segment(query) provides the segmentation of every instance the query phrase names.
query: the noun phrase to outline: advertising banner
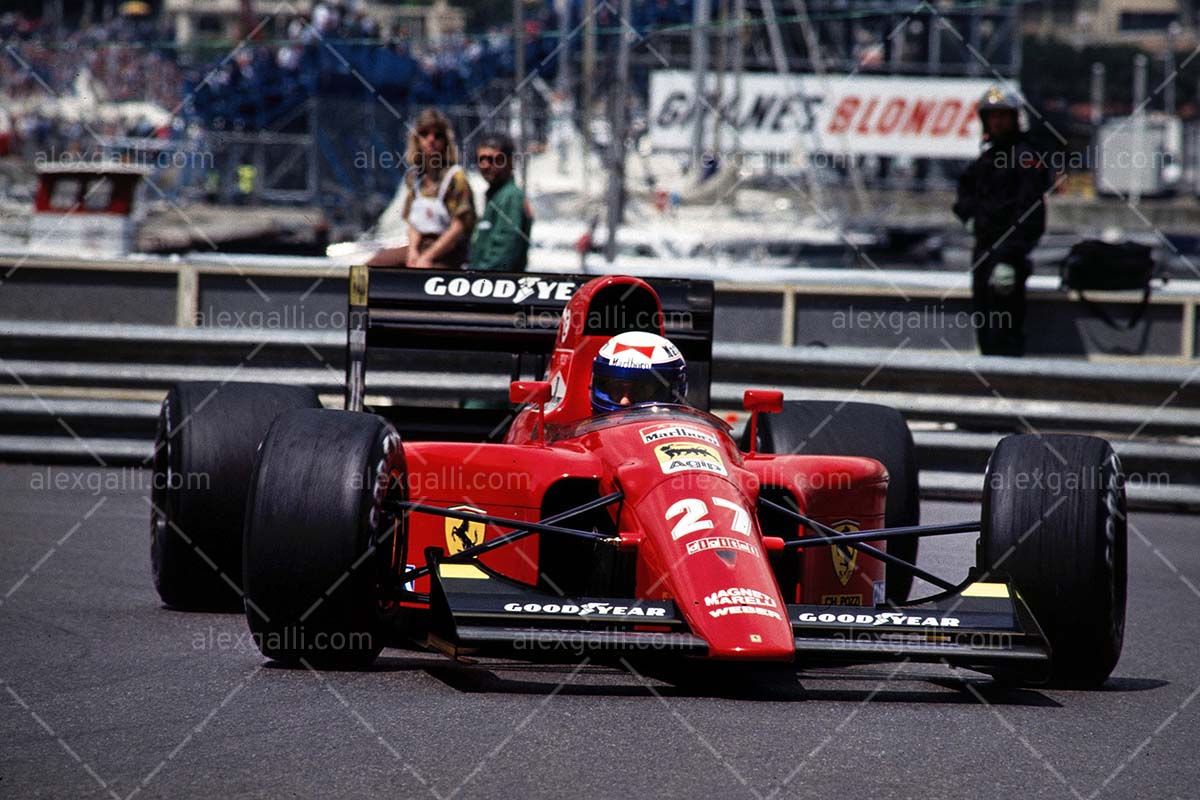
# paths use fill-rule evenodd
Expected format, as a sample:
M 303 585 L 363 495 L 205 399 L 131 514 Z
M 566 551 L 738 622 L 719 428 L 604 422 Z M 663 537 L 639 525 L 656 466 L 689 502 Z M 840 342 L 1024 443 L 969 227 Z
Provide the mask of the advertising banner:
M 699 111 L 711 125 L 719 110 L 722 142 L 728 145 L 737 133 L 742 149 L 750 153 L 819 153 L 831 155 L 879 155 L 969 159 L 979 154 L 981 129 L 976 110 L 977 102 L 995 81 L 984 78 L 961 78 L 787 75 L 756 73 L 743 75 L 741 97 L 735 96 L 734 75 L 725 73 L 719 104 L 716 95 L 716 73 L 707 75 L 705 102 L 695 102 L 693 75 L 688 71 L 664 70 L 650 75 L 650 129 L 652 146 L 662 150 L 688 150 L 691 146 L 695 116 Z

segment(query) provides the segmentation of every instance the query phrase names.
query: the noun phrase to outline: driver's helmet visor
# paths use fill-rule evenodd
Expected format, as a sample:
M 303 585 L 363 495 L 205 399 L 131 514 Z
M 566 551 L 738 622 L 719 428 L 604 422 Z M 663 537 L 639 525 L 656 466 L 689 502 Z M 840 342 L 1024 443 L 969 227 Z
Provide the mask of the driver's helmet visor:
M 644 374 L 633 377 L 596 375 L 593 379 L 593 397 L 600 405 L 612 408 L 650 403 L 679 403 L 683 401 L 673 382 L 647 369 Z

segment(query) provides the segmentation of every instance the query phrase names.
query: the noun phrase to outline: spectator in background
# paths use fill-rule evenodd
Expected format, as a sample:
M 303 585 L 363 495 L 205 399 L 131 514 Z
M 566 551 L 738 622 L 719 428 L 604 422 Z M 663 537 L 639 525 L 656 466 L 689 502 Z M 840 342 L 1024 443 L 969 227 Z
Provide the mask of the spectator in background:
M 493 132 L 480 139 L 474 156 L 479 165 L 479 173 L 488 183 L 487 204 L 471 238 L 470 269 L 498 270 L 505 272 L 524 272 L 529 253 L 529 231 L 533 226 L 533 213 L 513 174 L 513 141 L 507 134 Z
M 416 269 L 460 269 L 467 260 L 468 245 L 476 218 L 472 193 L 465 173 L 458 163 L 458 152 L 448 117 L 434 109 L 427 109 L 419 114 L 409 136 L 405 159 L 409 166 L 403 181 L 407 193 L 403 213 L 408 233 L 408 244 L 404 247 L 383 250 L 368 262 L 369 266 L 405 266 Z

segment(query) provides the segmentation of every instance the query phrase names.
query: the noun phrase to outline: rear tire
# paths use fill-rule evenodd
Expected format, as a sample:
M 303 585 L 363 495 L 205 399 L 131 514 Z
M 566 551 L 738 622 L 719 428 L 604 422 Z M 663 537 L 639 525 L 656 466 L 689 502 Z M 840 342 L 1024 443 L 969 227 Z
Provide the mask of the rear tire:
M 893 408 L 873 404 L 820 401 L 787 401 L 780 413 L 759 415 L 759 450 L 766 453 L 852 456 L 873 458 L 884 465 L 889 474 L 885 519 L 887 528 L 918 525 L 920 516 L 918 472 L 912 436 L 901 414 Z M 886 592 L 889 600 L 898 604 L 908 599 L 913 579 L 912 573 L 888 566 L 886 572 Z M 889 539 L 886 551 L 911 563 L 916 563 L 919 538 Z M 742 443 L 744 449 L 748 444 L 748 427 Z
M 401 521 L 381 508 L 385 499 L 403 499 L 406 485 L 404 451 L 393 425 L 375 415 L 333 410 L 303 410 L 282 414 L 272 426 L 261 448 L 248 499 L 244 549 L 246 616 L 256 642 L 265 656 L 282 662 L 339 668 L 365 667 L 377 656 L 389 631 L 381 609 L 384 582 L 391 558 L 393 535 L 404 537 Z
M 175 384 L 169 391 L 161 407 L 154 456 L 151 503 L 151 563 L 155 587 L 165 605 L 182 610 L 236 611 L 241 609 L 242 543 L 246 492 L 258 446 L 275 417 L 284 410 L 321 407 L 316 393 L 311 388 L 263 384 L 199 382 Z
M 989 460 L 983 499 L 979 567 L 985 574 L 1009 576 L 1046 636 L 1052 654 L 1052 683 L 1093 687 L 1102 685 L 1117 664 L 1123 644 L 1127 566 L 1127 531 L 1123 478 L 1119 461 L 1109 443 L 1096 437 L 1076 435 L 1015 435 L 1002 439 Z

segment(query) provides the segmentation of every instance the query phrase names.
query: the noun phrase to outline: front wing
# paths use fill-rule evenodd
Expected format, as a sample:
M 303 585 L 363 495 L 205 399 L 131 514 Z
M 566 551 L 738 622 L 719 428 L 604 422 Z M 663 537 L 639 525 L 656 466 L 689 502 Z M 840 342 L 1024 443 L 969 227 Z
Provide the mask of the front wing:
M 432 576 L 430 644 L 454 656 L 488 655 L 536 660 L 571 660 L 579 657 L 658 656 L 707 657 L 707 643 L 691 632 L 674 602 L 615 598 L 566 598 L 544 593 L 475 564 L 438 563 Z M 1026 675 L 1049 671 L 1050 651 L 1042 632 L 1021 597 L 1010 584 L 976 582 L 935 602 L 899 607 L 844 607 L 793 605 L 787 607 L 795 636 L 797 662 L 846 664 L 887 661 L 939 662 L 986 671 L 1020 669 Z

